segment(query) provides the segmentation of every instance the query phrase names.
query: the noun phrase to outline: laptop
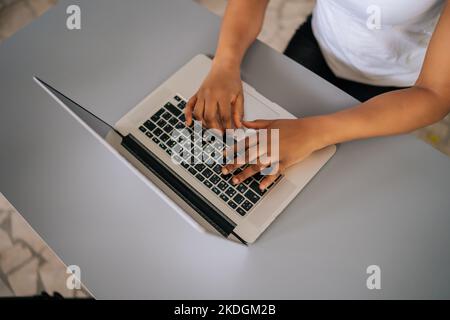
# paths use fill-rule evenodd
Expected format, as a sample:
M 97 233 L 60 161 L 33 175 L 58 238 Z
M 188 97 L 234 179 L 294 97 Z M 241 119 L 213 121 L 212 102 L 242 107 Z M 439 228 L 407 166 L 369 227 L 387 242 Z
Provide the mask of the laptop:
M 224 150 L 229 146 L 229 137 L 226 139 L 219 135 L 212 135 L 198 123 L 188 129 L 185 124 L 184 111 L 188 99 L 193 96 L 210 70 L 212 62 L 210 58 L 204 55 L 197 55 L 189 62 L 127 113 L 115 125 L 110 125 L 38 77 L 34 78 L 37 83 L 74 117 L 93 132 L 102 138 L 146 178 L 163 192 L 166 200 L 175 204 L 178 211 L 199 229 L 244 244 L 253 243 L 336 152 L 336 146 L 330 146 L 314 153 L 300 163 L 290 168 L 263 192 L 259 188 L 259 184 L 265 175 L 258 174 L 237 185 L 232 184 L 231 179 L 236 172 L 226 176 L 222 174 Z M 261 95 L 247 83 L 243 83 L 245 116 L 245 120 L 266 119 L 296 119 L 288 111 Z

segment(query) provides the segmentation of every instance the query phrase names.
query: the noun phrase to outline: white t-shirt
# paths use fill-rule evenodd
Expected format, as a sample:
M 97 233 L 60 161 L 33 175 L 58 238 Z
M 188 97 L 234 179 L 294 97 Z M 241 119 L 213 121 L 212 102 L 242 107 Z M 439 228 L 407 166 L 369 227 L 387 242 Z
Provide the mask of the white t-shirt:
M 379 86 L 394 86 L 401 87 L 413 85 L 418 78 L 424 59 L 428 45 L 443 7 L 445 0 L 317 0 L 312 23 L 313 31 L 328 64 L 336 76 L 346 79 Z

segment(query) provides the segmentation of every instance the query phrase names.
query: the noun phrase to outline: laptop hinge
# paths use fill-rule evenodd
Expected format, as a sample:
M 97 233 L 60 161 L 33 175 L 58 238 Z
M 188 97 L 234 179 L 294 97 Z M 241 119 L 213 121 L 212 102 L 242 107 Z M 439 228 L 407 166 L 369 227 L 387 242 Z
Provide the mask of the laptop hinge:
M 225 237 L 227 237 L 231 234 L 237 236 L 233 231 L 236 225 L 223 216 L 218 209 L 194 189 L 190 186 L 171 169 L 167 167 L 164 163 L 155 156 L 135 138 L 130 134 L 123 138 L 121 145 L 154 174 L 202 217 L 221 234 Z M 239 237 L 237 237 L 241 242 L 245 243 L 246 242 Z

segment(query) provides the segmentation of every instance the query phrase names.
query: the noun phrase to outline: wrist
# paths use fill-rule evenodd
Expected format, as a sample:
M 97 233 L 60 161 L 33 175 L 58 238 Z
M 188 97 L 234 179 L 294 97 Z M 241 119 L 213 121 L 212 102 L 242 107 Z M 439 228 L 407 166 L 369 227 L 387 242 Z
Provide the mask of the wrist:
M 213 68 L 223 68 L 227 70 L 232 71 L 240 72 L 240 70 L 241 60 L 234 54 L 217 53 L 213 60 Z
M 299 120 L 303 122 L 303 128 L 305 125 L 309 134 L 311 143 L 314 150 L 319 150 L 333 144 L 339 143 L 336 128 L 336 124 L 331 116 L 316 116 Z

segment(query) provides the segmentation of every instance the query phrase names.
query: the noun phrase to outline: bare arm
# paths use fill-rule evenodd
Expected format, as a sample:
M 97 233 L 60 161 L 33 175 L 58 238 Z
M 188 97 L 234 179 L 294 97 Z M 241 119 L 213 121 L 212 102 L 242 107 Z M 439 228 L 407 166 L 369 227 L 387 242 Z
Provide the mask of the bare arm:
M 420 76 L 415 85 L 411 88 L 387 93 L 374 98 L 353 108 L 336 113 L 331 115 L 320 117 L 320 121 L 323 125 L 323 145 L 332 144 L 357 139 L 406 133 L 431 124 L 445 117 L 450 111 L 450 7 L 448 3 L 442 13 L 440 20 L 432 37 L 422 69 Z
M 261 30 L 267 5 L 270 0 L 229 0 L 223 20 L 223 21 L 214 63 L 223 63 L 233 68 L 239 69 L 243 58 L 248 48 L 255 40 Z
M 351 140 L 406 133 L 431 124 L 445 117 L 450 111 L 450 7 L 447 3 L 429 45 L 426 57 L 419 78 L 413 87 L 380 95 L 366 102 L 349 109 L 332 114 L 295 120 L 261 120 L 243 123 L 247 127 L 257 129 L 263 128 L 272 129 L 279 129 L 279 155 L 275 156 L 271 154 L 271 150 L 266 150 L 278 168 L 276 174 L 270 175 L 261 182 L 260 188 L 264 189 L 268 186 L 286 169 L 304 159 L 313 152 L 326 146 Z M 259 162 L 250 166 L 233 178 L 233 182 L 237 184 L 260 171 L 268 165 Z M 230 173 L 241 164 L 229 164 L 223 169 L 223 173 Z
M 229 0 L 223 21 L 215 57 L 213 61 L 213 65 L 209 74 L 196 94 L 190 99 L 186 109 L 186 119 L 187 125 L 192 125 L 193 116 L 198 120 L 203 122 L 207 127 L 222 130 L 229 128 L 242 126 L 241 120 L 244 112 L 244 101 L 242 89 L 242 82 L 240 76 L 240 66 L 246 51 L 255 40 L 261 29 L 268 0 Z

